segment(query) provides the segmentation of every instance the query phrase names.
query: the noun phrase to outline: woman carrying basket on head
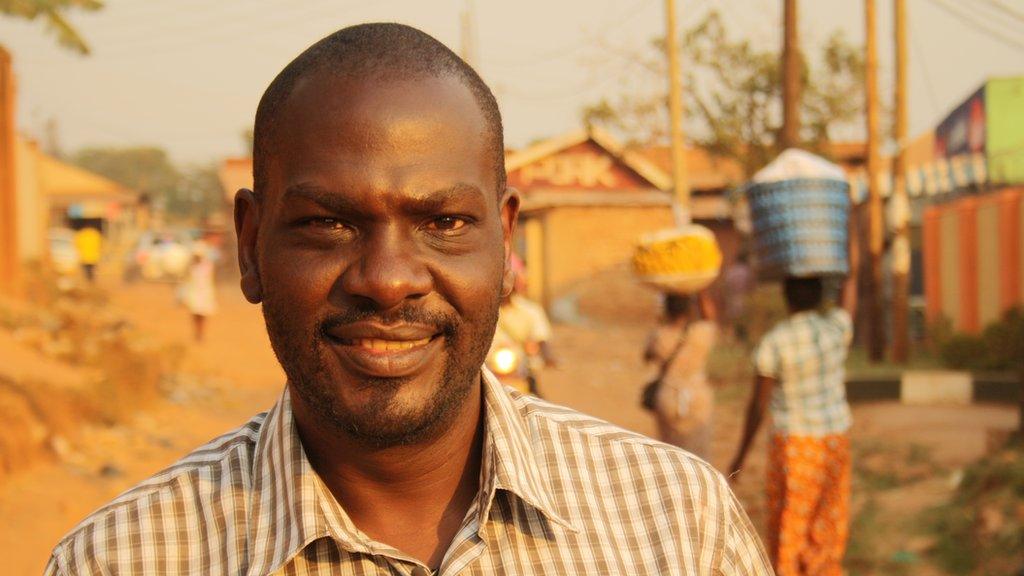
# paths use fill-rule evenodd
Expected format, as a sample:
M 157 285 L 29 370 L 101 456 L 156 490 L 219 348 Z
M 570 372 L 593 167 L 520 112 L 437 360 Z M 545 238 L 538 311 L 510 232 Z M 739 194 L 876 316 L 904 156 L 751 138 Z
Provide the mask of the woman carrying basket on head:
M 660 323 L 649 336 L 644 355 L 645 361 L 660 365 L 662 377 L 654 397 L 654 412 L 657 420 L 659 439 L 684 449 L 706 460 L 710 458 L 711 448 L 714 395 L 706 376 L 707 358 L 718 337 L 716 310 L 706 289 L 694 298 L 683 294 L 666 294 L 664 301 L 664 315 Z M 699 309 L 699 319 L 694 308 L 694 299 Z
M 740 444 L 729 469 L 733 482 L 738 480 L 751 445 L 767 414 L 771 416 L 766 489 L 768 505 L 767 545 L 778 576 L 840 576 L 849 530 L 851 463 L 849 432 L 852 418 L 845 394 L 844 367 L 853 334 L 858 262 L 855 214 L 849 210 L 849 190 L 841 169 L 803 151 L 788 151 L 762 172 L 774 172 L 747 190 L 762 278 L 782 280 L 788 315 L 762 337 L 753 354 L 755 377 Z M 845 281 L 834 304 L 826 296 L 826 282 L 844 276 Z

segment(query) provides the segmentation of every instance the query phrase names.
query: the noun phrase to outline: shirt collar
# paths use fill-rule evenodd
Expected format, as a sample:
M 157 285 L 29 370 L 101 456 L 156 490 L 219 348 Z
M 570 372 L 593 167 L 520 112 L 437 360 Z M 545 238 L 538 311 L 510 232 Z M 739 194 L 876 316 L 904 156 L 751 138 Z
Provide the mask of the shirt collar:
M 485 525 L 493 498 L 499 489 L 510 492 L 540 512 L 551 521 L 571 531 L 578 531 L 577 527 L 566 519 L 568 510 L 563 500 L 558 498 L 534 448 L 521 404 L 526 401 L 517 394 L 513 397 L 492 373 L 483 368 L 483 399 L 485 406 L 485 434 L 481 486 L 481 503 L 478 520 L 481 527 Z
M 288 389 L 267 414 L 261 428 L 254 456 L 252 488 L 247 515 L 249 575 L 274 573 L 309 544 L 321 538 L 330 537 L 348 551 L 366 553 L 387 553 L 395 557 L 397 552 L 372 541 L 355 526 L 312 467 L 302 446 L 294 421 Z M 498 489 L 507 491 L 536 509 L 552 522 L 571 531 L 580 530 L 567 520 L 565 504 L 559 505 L 548 479 L 531 443 L 527 422 L 517 401 L 485 367 L 482 379 L 485 428 L 480 490 L 478 494 L 478 523 L 482 530 Z

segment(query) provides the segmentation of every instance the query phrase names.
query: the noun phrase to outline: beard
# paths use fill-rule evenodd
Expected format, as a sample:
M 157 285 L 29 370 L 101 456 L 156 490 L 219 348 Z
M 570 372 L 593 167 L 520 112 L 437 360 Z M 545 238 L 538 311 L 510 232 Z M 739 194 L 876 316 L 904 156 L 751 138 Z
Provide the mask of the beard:
M 480 371 L 492 339 L 498 315 L 498 299 L 480 313 L 480 317 L 465 321 L 453 312 L 431 312 L 411 304 L 383 314 L 370 304 L 352 307 L 340 313 L 319 318 L 307 325 L 297 322 L 288 298 L 276 295 L 265 287 L 262 309 L 273 350 L 286 374 L 288 381 L 305 404 L 326 424 L 372 449 L 415 444 L 435 437 L 447 430 L 475 385 L 479 385 Z M 427 397 L 415 403 L 401 402 L 397 397 L 413 378 L 347 377 L 358 381 L 344 381 L 330 369 L 333 354 L 329 329 L 363 320 L 375 320 L 383 324 L 405 322 L 433 326 L 444 339 L 444 365 L 438 380 L 429 384 Z M 357 406 L 346 405 L 338 391 L 342 387 L 358 388 L 369 396 Z

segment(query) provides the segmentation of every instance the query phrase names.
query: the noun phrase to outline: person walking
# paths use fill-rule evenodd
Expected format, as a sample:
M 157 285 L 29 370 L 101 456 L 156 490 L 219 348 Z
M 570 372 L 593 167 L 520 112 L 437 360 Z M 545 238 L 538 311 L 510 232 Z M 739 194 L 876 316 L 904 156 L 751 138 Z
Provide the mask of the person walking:
M 740 446 L 730 468 L 732 481 L 738 480 L 747 454 L 767 408 L 772 418 L 767 474 L 768 547 L 776 572 L 781 576 L 805 575 L 840 576 L 848 536 L 851 482 L 851 464 L 849 430 L 852 420 L 845 393 L 844 365 L 852 339 L 856 296 L 856 274 L 849 275 L 839 295 L 841 305 L 822 310 L 823 278 L 788 277 L 783 284 L 789 315 L 764 336 L 754 351 L 755 389 L 749 404 Z M 851 270 L 857 269 L 851 258 Z
M 668 294 L 664 300 L 664 315 L 660 325 L 650 333 L 643 357 L 647 362 L 661 365 L 664 375 L 655 397 L 655 413 L 659 437 L 662 441 L 684 449 L 706 460 L 711 457 L 712 417 L 714 402 L 714 393 L 707 381 L 706 372 L 707 359 L 718 337 L 717 316 L 713 301 L 707 291 L 702 291 L 696 298 L 701 318 L 695 316 L 692 298 L 686 295 Z
M 99 230 L 93 226 L 84 226 L 75 233 L 74 239 L 74 243 L 84 275 L 90 284 L 95 284 L 95 269 L 100 260 L 102 251 L 102 236 Z
M 731 342 L 741 344 L 745 346 L 748 344 L 748 331 L 746 315 L 748 301 L 755 288 L 755 274 L 749 262 L 749 254 L 742 250 L 734 263 L 725 270 L 722 277 L 726 294 L 724 316 L 723 320 L 728 332 L 728 338 Z
M 197 242 L 193 247 L 191 259 L 183 288 L 183 302 L 191 314 L 193 321 L 193 328 L 194 340 L 198 343 L 204 339 L 206 319 L 216 312 L 216 302 L 214 276 L 214 260 L 208 247 L 202 242 Z

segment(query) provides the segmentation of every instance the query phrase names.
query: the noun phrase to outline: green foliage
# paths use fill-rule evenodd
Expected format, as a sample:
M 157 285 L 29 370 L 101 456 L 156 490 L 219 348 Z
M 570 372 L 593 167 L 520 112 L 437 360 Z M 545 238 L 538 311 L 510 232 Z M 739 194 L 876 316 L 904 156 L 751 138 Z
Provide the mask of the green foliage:
M 218 209 L 221 202 L 221 189 L 215 164 L 191 166 L 181 170 L 173 164 L 165 150 L 157 147 L 142 146 L 122 148 L 86 148 L 75 154 L 72 159 L 75 164 L 111 179 L 148 196 L 165 209 L 169 215 L 181 218 L 202 219 Z
M 157 146 L 87 148 L 76 153 L 72 158 L 72 162 L 88 170 L 95 172 L 140 192 L 156 197 L 165 195 L 174 190 L 180 178 L 180 174 L 165 151 Z
M 779 153 L 779 132 L 781 125 L 781 84 L 780 55 L 775 49 L 759 49 L 748 41 L 731 39 L 718 12 L 713 10 L 693 28 L 683 32 L 681 39 L 686 85 L 686 112 L 690 121 L 688 135 L 692 141 L 714 153 L 737 160 L 749 176 Z M 806 147 L 823 154 L 834 130 L 858 119 L 863 111 L 863 99 L 850 96 L 861 91 L 864 66 L 861 50 L 848 42 L 841 33 L 834 33 L 822 48 L 819 65 L 813 67 L 805 57 L 802 68 L 803 90 L 801 102 L 802 138 Z M 658 39 L 644 53 L 622 55 L 631 65 L 621 85 L 631 87 L 612 99 L 606 98 L 583 109 L 583 120 L 589 124 L 600 124 L 623 135 L 633 144 L 649 145 L 667 140 L 667 95 L 663 87 L 666 67 L 663 40 Z M 635 85 L 658 85 L 658 90 L 645 94 L 637 91 Z
M 180 216 L 186 216 L 201 220 L 220 210 L 223 204 L 223 193 L 218 174 L 216 164 L 210 164 L 185 167 L 175 194 L 168 198 L 166 208 L 169 213 Z
M 101 9 L 104 5 L 102 0 L 0 0 L 0 14 L 33 20 L 43 18 L 49 32 L 56 34 L 58 42 L 63 46 L 82 54 L 87 54 L 91 51 L 88 45 L 78 32 L 65 17 L 66 12 L 75 9 L 94 11 Z
M 1018 443 L 985 458 L 967 469 L 956 493 L 949 503 L 934 510 L 929 514 L 933 532 L 937 539 L 931 556 L 952 574 L 1016 574 L 1024 563 L 1024 499 L 1024 448 Z
M 940 356 L 945 365 L 952 368 L 971 370 L 1017 370 L 1024 369 L 1024 308 L 1019 307 L 1007 311 L 1001 320 L 991 324 L 979 335 L 953 334 L 942 341 L 939 345 Z

